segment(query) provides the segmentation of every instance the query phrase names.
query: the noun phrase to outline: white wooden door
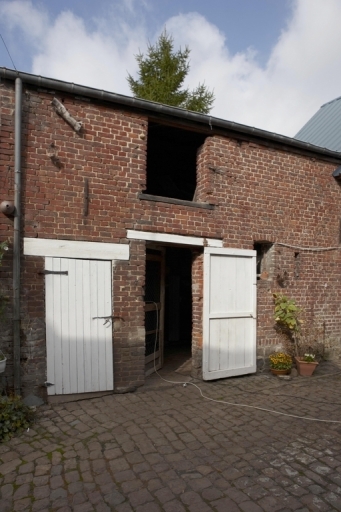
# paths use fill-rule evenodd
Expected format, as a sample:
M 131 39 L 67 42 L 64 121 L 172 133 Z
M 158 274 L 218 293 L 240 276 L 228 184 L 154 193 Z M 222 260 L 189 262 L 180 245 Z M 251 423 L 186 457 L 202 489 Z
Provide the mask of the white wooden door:
M 47 373 L 48 390 L 48 395 L 91 392 L 113 390 L 112 322 L 111 273 L 111 261 L 104 261 L 45 257 L 46 315 Z
M 203 327 L 203 380 L 211 380 L 256 372 L 256 251 L 215 248 L 205 248 L 204 255 L 204 304 Z

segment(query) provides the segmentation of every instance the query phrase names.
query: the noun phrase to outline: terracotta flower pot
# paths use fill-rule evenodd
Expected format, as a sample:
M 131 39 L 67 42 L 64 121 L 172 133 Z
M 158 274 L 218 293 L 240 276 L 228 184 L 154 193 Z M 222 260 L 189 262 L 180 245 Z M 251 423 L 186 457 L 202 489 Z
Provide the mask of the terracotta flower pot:
M 307 362 L 295 357 L 295 360 L 298 373 L 301 376 L 311 376 L 314 372 L 316 368 L 319 363 L 317 362 Z
M 291 371 L 291 369 L 279 369 L 271 368 L 271 373 L 275 375 L 288 375 Z

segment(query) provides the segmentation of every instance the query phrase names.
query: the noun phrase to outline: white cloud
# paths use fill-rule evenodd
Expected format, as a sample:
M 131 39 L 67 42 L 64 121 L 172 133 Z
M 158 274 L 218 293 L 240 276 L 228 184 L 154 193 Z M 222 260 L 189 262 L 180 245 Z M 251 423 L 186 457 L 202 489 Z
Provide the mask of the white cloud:
M 48 25 L 48 17 L 45 10 L 35 8 L 30 0 L 14 0 L 10 2 L 6 1 L 0 3 L 0 12 L 2 20 L 6 21 L 7 29 L 13 31 L 19 26 L 25 35 L 30 38 L 31 42 L 38 41 L 44 36 L 44 33 Z
M 292 2 L 293 9 L 291 18 L 273 49 L 266 66 L 262 67 L 258 64 L 254 50 L 232 55 L 228 51 L 224 34 L 219 33 L 216 27 L 211 25 L 202 17 L 194 14 L 175 18 L 167 22 L 167 26 L 182 44 L 186 40 L 192 50 L 191 55 L 192 67 L 189 80 L 192 87 L 199 81 L 205 80 L 206 84 L 215 91 L 216 99 L 212 114 L 223 118 L 292 136 L 297 132 L 322 104 L 340 95 L 341 71 L 341 33 L 339 29 L 339 20 L 341 16 L 341 2 L 337 0 L 296 0 Z
M 293 4 L 293 13 L 290 21 L 283 31 L 271 54 L 266 66 L 262 67 L 258 64 L 254 49 L 231 55 L 226 45 L 225 36 L 199 14 L 180 15 L 167 21 L 167 27 L 177 42 L 187 43 L 191 50 L 191 60 L 192 66 L 188 82 L 193 88 L 197 82 L 205 80 L 206 85 L 215 91 L 216 99 L 212 115 L 249 125 L 293 136 L 323 103 L 340 95 L 341 63 L 341 33 L 338 28 L 339 20 L 341 16 L 341 2 L 337 0 L 296 0 Z
M 33 73 L 42 74 L 99 88 L 128 93 L 125 77 L 127 73 L 126 68 L 135 68 L 135 60 L 133 54 L 134 40 L 132 35 L 125 47 L 121 47 L 111 38 L 98 32 L 87 33 L 83 20 L 74 16 L 71 12 L 64 12 L 56 20 L 44 40 L 44 48 L 33 58 Z
M 255 50 L 251 48 L 243 53 L 231 54 L 228 48 L 225 35 L 198 13 L 180 14 L 169 19 L 155 32 L 155 40 L 165 25 L 174 38 L 175 47 L 189 45 L 191 69 L 187 79 L 188 86 L 194 87 L 201 81 L 215 91 L 216 101 L 211 115 L 293 136 L 299 129 L 323 103 L 340 95 L 341 69 L 341 33 L 338 26 L 341 15 L 341 1 L 335 0 L 293 0 L 292 16 L 273 49 L 266 66 L 262 67 L 257 61 Z M 137 16 L 134 10 L 135 0 L 124 0 L 121 11 L 109 12 L 107 18 L 92 20 L 96 29 L 90 29 L 84 20 L 69 11 L 64 11 L 52 20 L 45 10 L 38 10 L 32 2 L 27 0 L 0 1 L 0 16 L 10 30 L 22 33 L 34 49 L 32 72 L 123 94 L 130 94 L 126 78 L 128 70 L 133 75 L 138 68 L 133 54 L 145 50 L 148 38 L 146 17 Z M 151 4 L 143 2 L 144 9 L 151 10 Z
M 32 59 L 32 73 L 129 95 L 130 91 L 126 80 L 127 72 L 135 73 L 137 66 L 134 54 L 138 53 L 138 48 L 146 48 L 146 38 L 144 29 L 137 26 L 132 27 L 112 12 L 107 19 L 93 19 L 97 28 L 93 30 L 88 29 L 83 19 L 75 15 L 69 10 L 61 12 L 55 19 L 51 19 L 46 12 L 38 10 L 31 1 L 22 0 L 0 1 L 0 16 L 14 32 L 21 31 L 35 49 Z M 127 7 L 131 7 L 127 1 Z

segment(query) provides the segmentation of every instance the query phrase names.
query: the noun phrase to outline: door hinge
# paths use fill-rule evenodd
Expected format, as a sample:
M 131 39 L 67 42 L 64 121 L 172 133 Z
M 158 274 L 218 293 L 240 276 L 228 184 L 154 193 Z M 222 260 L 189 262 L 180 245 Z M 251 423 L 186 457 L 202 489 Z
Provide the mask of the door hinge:
M 68 271 L 57 271 L 47 270 L 43 270 L 45 271 L 39 272 L 39 274 L 48 275 L 52 274 L 59 275 L 68 275 Z

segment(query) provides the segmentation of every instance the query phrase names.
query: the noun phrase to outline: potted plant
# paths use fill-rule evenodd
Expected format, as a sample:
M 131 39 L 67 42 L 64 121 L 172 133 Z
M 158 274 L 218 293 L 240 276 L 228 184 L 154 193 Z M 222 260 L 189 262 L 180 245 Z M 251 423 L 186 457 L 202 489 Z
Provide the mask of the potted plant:
M 303 322 L 302 318 L 303 310 L 297 306 L 295 301 L 284 295 L 275 293 L 273 294 L 275 305 L 274 317 L 277 327 L 293 344 L 295 349 L 296 355 L 298 354 L 298 350 L 297 346 L 299 337 L 302 329 Z
M 302 319 L 305 313 L 303 309 L 297 306 L 294 300 L 280 294 L 273 294 L 275 305 L 275 310 L 274 317 L 276 322 L 277 330 L 284 335 L 284 345 L 290 354 L 294 357 L 297 369 L 299 375 L 309 376 L 313 374 L 318 364 L 317 360 L 323 359 L 324 355 L 325 331 L 325 322 L 319 321 L 315 318 L 310 319 L 308 323 Z M 289 346 L 285 341 L 290 341 Z
M 311 376 L 314 372 L 316 368 L 319 363 L 315 360 L 315 354 L 309 353 L 305 353 L 303 356 L 299 357 L 295 357 L 295 360 L 298 374 L 301 376 Z
M 3 373 L 5 371 L 7 358 L 5 356 L 1 350 L 0 351 L 0 373 Z
M 292 365 L 292 359 L 290 355 L 283 352 L 277 352 L 279 353 L 274 353 L 269 356 L 270 368 L 271 372 L 275 375 L 285 375 L 290 373 Z

